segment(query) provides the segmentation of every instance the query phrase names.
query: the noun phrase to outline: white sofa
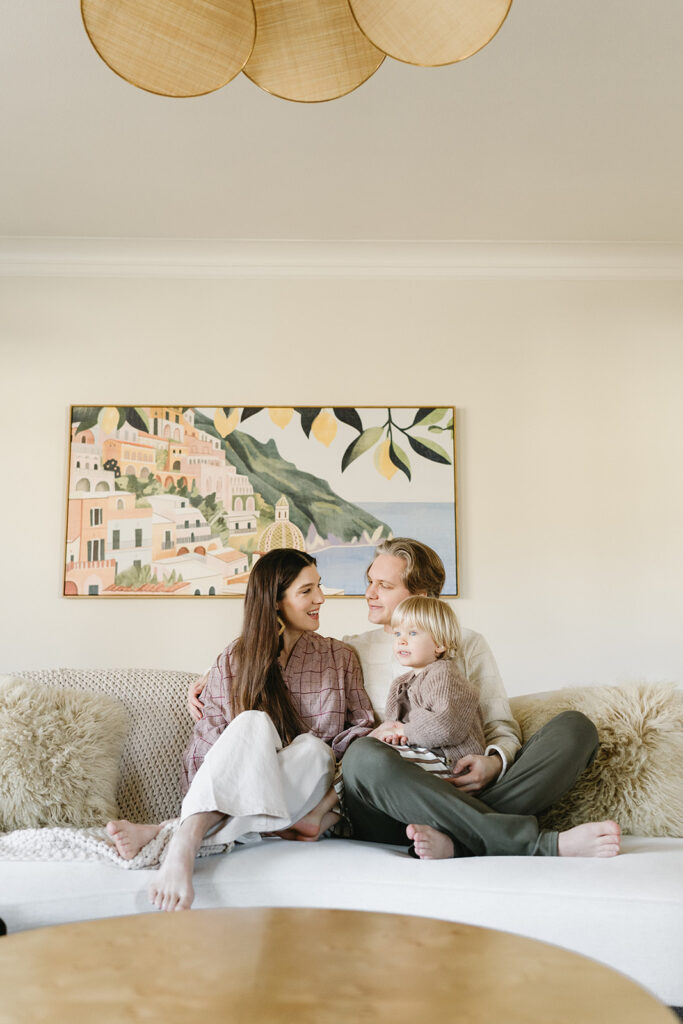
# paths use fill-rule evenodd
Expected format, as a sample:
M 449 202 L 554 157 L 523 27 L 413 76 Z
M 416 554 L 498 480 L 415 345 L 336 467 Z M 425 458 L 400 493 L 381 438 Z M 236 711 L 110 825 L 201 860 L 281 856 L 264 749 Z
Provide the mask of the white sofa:
M 223 906 L 296 906 L 341 908 L 415 914 L 496 928 L 553 943 L 606 963 L 636 980 L 669 1005 L 683 1007 L 683 838 L 628 836 L 624 839 L 622 856 L 607 860 L 544 858 L 474 858 L 424 863 L 408 857 L 405 850 L 346 840 L 324 840 L 313 844 L 267 839 L 256 845 L 236 848 L 231 854 L 198 859 L 195 872 L 196 908 Z M 184 693 L 193 673 L 114 671 L 52 670 L 22 673 L 23 678 L 55 686 L 116 694 L 131 712 L 131 725 L 122 754 L 118 800 L 122 815 L 138 820 L 159 820 L 173 815 L 179 804 L 178 765 L 192 724 L 184 708 Z M 74 921 L 151 911 L 145 895 L 149 872 L 124 870 L 112 864 L 69 861 L 47 862 L 5 860 L 0 863 L 0 913 L 10 932 Z

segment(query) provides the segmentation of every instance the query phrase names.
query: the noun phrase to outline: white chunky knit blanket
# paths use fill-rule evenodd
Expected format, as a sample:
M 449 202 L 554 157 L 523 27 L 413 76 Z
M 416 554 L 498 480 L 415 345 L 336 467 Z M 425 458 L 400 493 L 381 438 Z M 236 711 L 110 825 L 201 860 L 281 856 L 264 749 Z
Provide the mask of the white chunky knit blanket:
M 159 834 L 142 848 L 134 858 L 127 860 L 119 856 L 113 841 L 104 828 L 80 829 L 65 827 L 26 829 L 0 834 L 0 860 L 63 861 L 75 860 L 109 862 L 123 869 L 132 870 L 158 867 L 164 857 L 177 825 L 177 819 L 164 824 Z M 229 848 L 226 844 L 205 843 L 199 851 L 199 857 L 225 852 Z

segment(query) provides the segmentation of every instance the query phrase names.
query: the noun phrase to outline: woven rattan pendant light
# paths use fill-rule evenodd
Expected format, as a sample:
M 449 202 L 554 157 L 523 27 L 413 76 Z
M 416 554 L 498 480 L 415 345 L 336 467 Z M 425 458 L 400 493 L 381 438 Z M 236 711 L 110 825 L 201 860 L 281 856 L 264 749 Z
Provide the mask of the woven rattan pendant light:
M 108 66 L 127 81 L 150 92 L 173 97 L 197 96 L 219 89 L 241 71 L 251 53 L 255 36 L 255 19 L 252 0 L 81 0 L 81 11 L 86 30 L 94 47 Z
M 388 55 L 404 62 L 422 66 L 438 66 L 452 63 L 469 57 L 487 44 L 497 32 L 507 16 L 512 0 L 348 0 L 360 28 L 370 41 Z
M 304 102 L 315 102 L 334 99 L 349 93 L 365 82 L 380 67 L 385 55 L 367 40 L 357 25 L 346 0 L 254 0 L 258 30 L 254 49 L 244 70 L 245 74 L 261 88 L 279 97 Z
M 221 88 L 242 70 L 260 88 L 283 99 L 313 103 L 342 97 L 364 83 L 378 69 L 386 55 L 420 66 L 437 66 L 463 60 L 486 45 L 504 22 L 513 0 L 80 0 L 84 25 L 94 47 L 106 64 L 124 79 L 145 90 L 171 97 L 199 96 Z

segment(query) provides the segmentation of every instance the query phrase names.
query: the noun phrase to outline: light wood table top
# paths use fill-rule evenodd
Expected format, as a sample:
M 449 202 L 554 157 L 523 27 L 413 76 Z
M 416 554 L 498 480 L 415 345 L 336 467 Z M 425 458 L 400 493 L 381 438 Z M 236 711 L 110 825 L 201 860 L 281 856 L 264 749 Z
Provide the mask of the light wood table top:
M 492 930 L 430 919 L 365 912 L 309 909 L 249 908 L 142 914 L 27 931 L 0 939 L 0 1021 L 4 1024 L 43 1022 L 105 1024 L 132 1021 L 162 1021 L 166 1024 L 223 1021 L 274 1024 L 366 1024 L 413 1024 L 423 1021 L 453 1024 L 674 1024 L 675 1016 L 641 987 L 609 968 L 551 945 Z

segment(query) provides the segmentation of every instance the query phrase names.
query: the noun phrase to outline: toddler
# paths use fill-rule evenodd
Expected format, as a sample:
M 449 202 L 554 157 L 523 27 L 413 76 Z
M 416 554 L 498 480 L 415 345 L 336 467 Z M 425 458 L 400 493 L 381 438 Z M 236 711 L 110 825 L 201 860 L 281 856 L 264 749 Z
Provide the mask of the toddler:
M 451 607 L 436 597 L 414 596 L 401 602 L 394 611 L 391 622 L 396 659 L 410 670 L 395 679 L 390 689 L 385 710 L 386 720 L 368 735 L 396 746 L 398 753 L 439 776 L 452 777 L 452 767 L 459 758 L 468 754 L 483 754 L 485 743 L 478 693 L 465 679 L 453 660 L 460 640 L 459 622 Z

